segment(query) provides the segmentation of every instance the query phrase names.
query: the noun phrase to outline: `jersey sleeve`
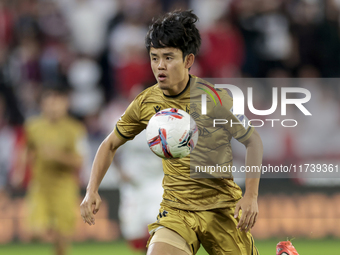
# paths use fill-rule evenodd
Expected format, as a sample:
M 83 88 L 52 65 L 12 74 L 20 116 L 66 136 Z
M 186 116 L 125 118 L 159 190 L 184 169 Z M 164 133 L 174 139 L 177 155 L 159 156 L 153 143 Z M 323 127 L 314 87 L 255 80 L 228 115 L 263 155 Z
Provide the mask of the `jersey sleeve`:
M 131 140 L 143 130 L 146 128 L 146 125 L 141 122 L 141 98 L 142 97 L 138 96 L 137 97 L 128 107 L 117 123 L 114 130 L 115 134 L 120 138 L 124 140 Z
M 247 140 L 250 137 L 254 130 L 254 127 L 250 125 L 249 126 L 249 121 L 247 117 L 244 115 L 233 114 L 232 109 L 230 111 L 231 114 L 229 120 L 230 122 L 231 120 L 233 124 L 232 128 L 229 124 L 228 128 L 230 128 L 228 130 L 232 135 L 235 139 L 242 143 L 243 142 Z

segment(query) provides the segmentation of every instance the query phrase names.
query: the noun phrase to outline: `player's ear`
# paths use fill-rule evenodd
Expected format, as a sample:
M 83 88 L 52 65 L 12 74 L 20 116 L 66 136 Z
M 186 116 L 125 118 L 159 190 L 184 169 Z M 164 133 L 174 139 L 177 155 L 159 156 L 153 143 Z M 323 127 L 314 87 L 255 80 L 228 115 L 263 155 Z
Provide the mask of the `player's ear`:
M 185 58 L 185 68 L 187 69 L 191 68 L 193 64 L 195 59 L 195 55 L 191 53 L 192 54 L 187 55 Z

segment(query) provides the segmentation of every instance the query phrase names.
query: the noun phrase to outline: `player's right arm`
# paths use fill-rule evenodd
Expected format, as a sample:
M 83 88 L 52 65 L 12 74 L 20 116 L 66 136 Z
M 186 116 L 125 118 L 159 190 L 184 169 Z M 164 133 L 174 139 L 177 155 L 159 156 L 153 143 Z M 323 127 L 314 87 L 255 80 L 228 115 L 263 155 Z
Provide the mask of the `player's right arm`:
M 117 149 L 127 141 L 122 139 L 117 136 L 115 132 L 112 132 L 101 144 L 99 147 L 94 160 L 89 181 L 87 188 L 85 197 L 80 205 L 81 215 L 85 223 L 91 225 L 95 224 L 94 213 L 95 215 L 98 211 L 101 203 L 101 199 L 98 193 L 98 189 L 101 182 L 108 169 L 112 162 Z
M 95 223 L 94 216 L 98 211 L 101 203 L 101 200 L 98 191 L 99 186 L 103 178 L 112 162 L 117 149 L 127 141 L 132 139 L 144 129 L 146 128 L 146 124 L 141 123 L 141 101 L 143 92 L 135 98 L 126 110 L 117 123 L 114 131 L 103 141 L 98 150 L 93 163 L 89 182 L 87 188 L 86 194 L 81 204 L 81 214 L 85 223 L 92 225 Z

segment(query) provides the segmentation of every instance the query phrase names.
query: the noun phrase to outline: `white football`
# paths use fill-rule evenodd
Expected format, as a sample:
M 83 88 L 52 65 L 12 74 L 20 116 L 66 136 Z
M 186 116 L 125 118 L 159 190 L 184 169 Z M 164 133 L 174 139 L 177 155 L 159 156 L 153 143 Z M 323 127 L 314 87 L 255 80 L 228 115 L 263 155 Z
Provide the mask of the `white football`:
M 164 159 L 179 158 L 186 157 L 196 146 L 198 139 L 198 129 L 195 121 L 188 113 L 182 110 L 174 108 L 167 108 L 169 109 L 162 110 L 156 113 L 150 120 L 147 126 L 146 131 L 147 140 L 149 147 L 153 153 Z

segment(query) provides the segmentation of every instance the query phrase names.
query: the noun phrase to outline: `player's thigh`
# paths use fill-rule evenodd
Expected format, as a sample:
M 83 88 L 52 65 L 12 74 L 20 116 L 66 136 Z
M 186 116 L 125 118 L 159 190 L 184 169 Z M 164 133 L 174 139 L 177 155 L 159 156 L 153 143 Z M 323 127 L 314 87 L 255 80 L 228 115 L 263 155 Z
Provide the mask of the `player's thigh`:
M 48 208 L 48 203 L 44 192 L 37 192 L 33 189 L 32 189 L 30 190 L 29 190 L 26 198 L 27 214 L 27 222 L 30 229 L 35 236 L 38 236 L 43 235 L 45 230 L 49 228 L 50 216 Z
M 178 255 L 192 255 L 192 253 L 190 247 L 184 238 L 174 231 L 171 230 L 167 228 L 162 228 L 158 230 L 157 230 L 152 237 L 148 246 L 148 250 L 147 255 L 159 255 L 163 254 L 174 255 L 180 254 Z
M 147 253 L 147 255 L 188 255 L 188 253 L 176 247 L 166 243 L 160 242 L 150 244 Z
M 190 254 L 196 254 L 196 253 L 200 246 L 200 242 L 197 237 L 197 233 L 194 231 L 195 219 L 194 214 L 189 212 L 169 207 L 164 207 L 162 206 L 159 211 L 159 215 L 157 217 L 157 221 L 153 223 L 148 225 L 148 229 L 152 236 L 150 237 L 148 245 L 149 245 L 153 242 L 155 242 L 154 235 L 157 236 L 166 232 L 170 234 L 171 233 L 177 234 L 166 240 L 178 239 L 175 237 L 181 237 L 183 241 L 182 244 L 183 244 L 182 249 L 185 245 L 188 249 Z M 173 243 L 167 242 L 169 244 Z M 165 229 L 170 231 L 163 230 Z
M 74 187 L 69 187 L 65 188 L 68 195 L 64 193 L 65 191 L 55 191 L 50 198 L 50 210 L 53 216 L 53 223 L 54 223 L 52 228 L 58 232 L 62 235 L 66 235 L 67 236 L 72 234 L 75 228 L 76 222 L 76 213 L 78 209 L 78 195 Z

